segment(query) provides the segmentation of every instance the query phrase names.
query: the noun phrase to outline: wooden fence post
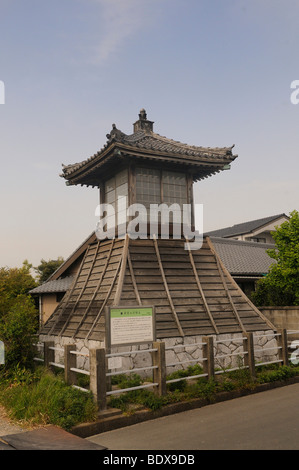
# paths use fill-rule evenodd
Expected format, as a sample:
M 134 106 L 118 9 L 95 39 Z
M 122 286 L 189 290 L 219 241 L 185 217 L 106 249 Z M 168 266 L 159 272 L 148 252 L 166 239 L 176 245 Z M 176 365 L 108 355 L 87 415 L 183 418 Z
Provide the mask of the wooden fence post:
M 100 410 L 105 410 L 107 406 L 106 399 L 106 353 L 105 349 L 89 349 L 90 369 L 90 389 L 93 394 L 94 398 L 98 405 Z
M 44 365 L 49 368 L 51 368 L 50 362 L 55 362 L 55 351 L 52 349 L 50 348 L 54 347 L 54 341 L 48 341 L 44 342 Z
M 203 344 L 202 350 L 203 352 L 203 358 L 207 360 L 203 360 L 203 365 L 204 373 L 208 373 L 208 379 L 214 379 L 214 373 L 215 369 L 214 364 L 214 346 L 213 337 L 211 336 L 205 336 L 202 338 Z
M 288 366 L 289 364 L 288 352 L 287 335 L 287 330 L 285 329 L 278 329 L 277 333 L 279 334 L 278 339 L 278 346 L 282 349 L 279 349 L 279 356 L 282 361 L 283 365 L 284 365 Z
M 77 376 L 76 372 L 72 371 L 71 368 L 76 368 L 76 362 L 77 364 L 76 356 L 75 354 L 71 354 L 71 351 L 76 350 L 76 345 L 72 344 L 68 344 L 64 346 L 64 363 L 65 367 L 64 371 L 65 375 L 65 382 L 70 385 L 76 385 L 77 383 Z
M 256 379 L 255 362 L 254 348 L 253 333 L 250 332 L 248 333 L 243 332 L 244 337 L 243 341 L 243 345 L 244 351 L 247 354 L 244 354 L 244 366 L 248 366 L 252 379 Z
M 155 392 L 160 396 L 165 395 L 166 393 L 166 370 L 165 347 L 165 342 L 153 342 L 153 349 L 158 349 L 152 353 L 153 362 L 153 366 L 157 366 L 157 368 L 153 369 L 153 379 L 154 383 L 160 384 L 155 388 Z

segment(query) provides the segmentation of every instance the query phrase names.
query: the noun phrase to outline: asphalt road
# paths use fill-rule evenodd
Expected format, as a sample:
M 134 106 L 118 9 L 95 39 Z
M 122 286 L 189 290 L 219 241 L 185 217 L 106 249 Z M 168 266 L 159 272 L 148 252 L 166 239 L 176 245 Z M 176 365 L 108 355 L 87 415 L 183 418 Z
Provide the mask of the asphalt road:
M 169 416 L 104 433 L 87 438 L 91 441 L 106 447 L 110 450 L 299 450 L 299 384 L 295 384 L 211 405 L 198 409 Z

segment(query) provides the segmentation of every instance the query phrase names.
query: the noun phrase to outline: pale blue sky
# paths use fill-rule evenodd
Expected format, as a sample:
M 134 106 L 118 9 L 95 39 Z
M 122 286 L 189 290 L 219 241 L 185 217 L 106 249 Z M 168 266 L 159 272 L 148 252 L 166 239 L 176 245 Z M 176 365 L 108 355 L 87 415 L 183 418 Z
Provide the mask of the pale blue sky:
M 235 145 L 235 152 L 240 156 L 228 170 L 195 185 L 195 201 L 204 204 L 204 230 L 210 230 L 253 219 L 298 209 L 299 106 L 290 103 L 291 82 L 299 78 L 298 56 L 299 30 L 298 26 L 299 4 L 296 0 L 52 0 L 0 0 L 0 78 L 5 84 L 5 104 L 0 105 L 1 206 L 0 266 L 20 266 L 26 258 L 36 266 L 40 260 L 69 256 L 95 227 L 95 209 L 98 202 L 97 189 L 66 186 L 60 175 L 62 165 L 81 161 L 97 152 L 106 143 L 106 136 L 114 123 L 124 132 L 131 134 L 140 109 L 145 107 L 149 119 L 155 121 L 154 131 L 162 135 L 191 144 L 214 147 Z

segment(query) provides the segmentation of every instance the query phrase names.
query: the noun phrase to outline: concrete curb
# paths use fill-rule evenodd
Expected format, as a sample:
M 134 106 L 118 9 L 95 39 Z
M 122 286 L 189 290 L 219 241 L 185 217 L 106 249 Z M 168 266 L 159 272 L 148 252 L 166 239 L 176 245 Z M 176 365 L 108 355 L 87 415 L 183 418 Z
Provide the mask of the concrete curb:
M 278 381 L 258 385 L 252 390 L 240 390 L 225 392 L 221 392 L 214 396 L 213 400 L 203 399 L 195 399 L 185 402 L 180 402 L 167 405 L 156 411 L 146 410 L 140 410 L 131 415 L 120 414 L 120 412 L 116 410 L 109 416 L 109 410 L 105 417 L 105 414 L 97 421 L 89 423 L 84 423 L 73 427 L 70 431 L 73 434 L 80 437 L 85 438 L 98 434 L 150 420 L 198 408 L 216 403 L 225 401 L 265 391 L 292 384 L 299 383 L 299 376 L 297 376 L 284 381 Z

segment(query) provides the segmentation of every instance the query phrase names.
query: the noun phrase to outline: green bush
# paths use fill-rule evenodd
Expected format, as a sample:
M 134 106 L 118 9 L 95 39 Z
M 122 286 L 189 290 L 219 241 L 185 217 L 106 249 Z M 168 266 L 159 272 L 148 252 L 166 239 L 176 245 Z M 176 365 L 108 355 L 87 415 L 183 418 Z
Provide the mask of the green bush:
M 296 375 L 298 375 L 298 368 L 293 368 L 289 366 L 281 366 L 278 368 L 276 368 L 272 370 L 262 370 L 258 375 L 258 382 L 260 383 L 264 383 L 277 381 L 286 380 Z
M 11 305 L 9 310 L 6 315 L 1 318 L 0 325 L 0 339 L 4 342 L 5 348 L 5 368 L 15 367 L 18 363 L 22 368 L 24 366 L 28 368 L 33 367 L 34 347 L 34 335 L 36 332 L 38 327 L 37 314 L 35 306 L 32 298 L 23 294 L 17 297 Z
M 111 376 L 111 381 L 112 385 L 117 385 L 119 389 L 123 389 L 127 388 L 134 387 L 141 385 L 143 381 L 139 375 L 135 373 L 129 374 L 131 375 L 120 374 L 113 376 Z

